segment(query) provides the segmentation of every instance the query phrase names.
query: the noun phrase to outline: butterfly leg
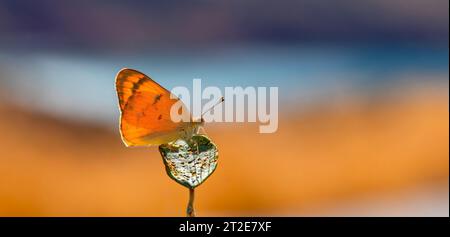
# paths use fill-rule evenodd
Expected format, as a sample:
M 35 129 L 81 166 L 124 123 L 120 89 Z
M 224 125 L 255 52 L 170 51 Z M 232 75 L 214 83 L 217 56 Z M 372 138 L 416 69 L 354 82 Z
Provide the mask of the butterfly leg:
M 199 147 L 198 142 L 196 142 L 197 154 L 199 154 Z

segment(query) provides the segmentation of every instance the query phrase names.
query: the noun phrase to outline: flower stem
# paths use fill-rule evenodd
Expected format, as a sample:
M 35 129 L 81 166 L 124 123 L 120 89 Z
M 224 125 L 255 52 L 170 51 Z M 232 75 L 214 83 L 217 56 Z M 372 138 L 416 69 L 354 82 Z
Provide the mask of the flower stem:
M 194 199 L 195 195 L 194 188 L 189 188 L 189 200 L 187 208 L 187 217 L 195 217 L 194 203 Z

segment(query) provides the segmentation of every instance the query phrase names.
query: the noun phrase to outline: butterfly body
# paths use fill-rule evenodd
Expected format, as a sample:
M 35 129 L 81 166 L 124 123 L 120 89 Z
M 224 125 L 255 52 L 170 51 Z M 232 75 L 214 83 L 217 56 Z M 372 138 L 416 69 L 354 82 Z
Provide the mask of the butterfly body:
M 116 89 L 119 101 L 119 107 L 121 112 L 120 125 L 120 130 L 122 139 L 126 146 L 148 146 L 164 144 L 174 141 L 181 138 L 187 140 L 198 133 L 199 128 L 204 124 L 202 119 L 195 120 L 190 117 L 189 122 L 176 122 L 172 121 L 170 112 L 172 107 L 175 103 L 180 103 L 182 110 L 188 111 L 179 99 L 149 77 L 138 71 L 131 69 L 121 69 L 116 77 Z

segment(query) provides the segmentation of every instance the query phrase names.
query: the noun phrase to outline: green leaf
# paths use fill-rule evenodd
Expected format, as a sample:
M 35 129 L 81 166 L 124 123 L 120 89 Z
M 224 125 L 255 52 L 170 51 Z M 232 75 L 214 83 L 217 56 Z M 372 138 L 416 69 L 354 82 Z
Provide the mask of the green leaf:
M 215 144 L 205 135 L 194 135 L 191 139 L 187 141 L 180 139 L 170 143 L 160 145 L 159 150 L 164 162 L 167 174 L 178 183 L 189 188 L 195 188 L 201 184 L 213 173 L 217 166 L 218 156 L 218 150 Z

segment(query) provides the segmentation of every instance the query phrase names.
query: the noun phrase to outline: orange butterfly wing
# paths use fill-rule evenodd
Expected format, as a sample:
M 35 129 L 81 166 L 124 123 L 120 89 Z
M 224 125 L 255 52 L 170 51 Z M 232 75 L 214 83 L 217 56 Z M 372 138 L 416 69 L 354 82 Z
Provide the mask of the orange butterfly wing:
M 179 99 L 175 97 L 171 98 L 171 93 L 147 76 L 140 72 L 130 69 L 123 69 L 116 75 L 116 88 L 119 100 L 119 104 L 121 112 L 120 127 L 122 139 L 127 146 L 139 146 L 158 145 L 176 140 L 188 132 L 190 128 L 190 123 L 176 123 L 171 120 L 170 115 L 170 109 Z

